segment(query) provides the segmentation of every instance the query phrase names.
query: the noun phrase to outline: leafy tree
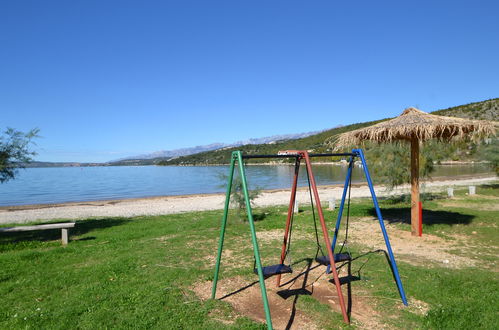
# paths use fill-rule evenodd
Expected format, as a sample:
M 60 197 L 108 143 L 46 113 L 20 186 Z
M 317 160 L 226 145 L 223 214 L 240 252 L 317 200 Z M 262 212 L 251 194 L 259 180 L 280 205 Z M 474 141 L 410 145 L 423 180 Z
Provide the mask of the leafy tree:
M 366 157 L 368 160 L 371 171 L 373 172 L 376 183 L 385 183 L 388 189 L 392 189 L 397 186 L 410 182 L 410 144 L 401 142 L 381 144 L 370 144 L 367 146 Z M 420 166 L 420 178 L 430 177 L 434 169 L 434 163 L 439 161 L 446 156 L 437 146 L 438 142 L 430 142 L 421 145 L 419 158 Z
M 32 162 L 32 157 L 37 154 L 29 148 L 35 142 L 31 141 L 38 136 L 39 129 L 33 129 L 26 133 L 21 132 L 8 127 L 0 137 L 0 183 L 2 183 L 15 178 L 18 172 L 19 168 L 24 168 L 26 163 Z
M 236 209 L 239 217 L 245 221 L 248 219 L 245 213 L 246 204 L 245 203 L 245 199 L 241 177 L 235 172 L 233 177 L 232 184 L 230 200 L 231 206 Z M 256 189 L 254 190 L 248 190 L 249 198 L 250 202 L 253 207 L 254 201 L 261 193 L 261 189 Z M 226 188 L 228 180 L 228 176 L 220 172 L 219 177 L 222 182 L 221 187 Z
M 481 157 L 483 159 L 489 162 L 490 167 L 495 171 L 496 175 L 498 175 L 499 177 L 499 139 L 495 138 L 493 138 L 479 147 L 479 149 L 478 153 Z

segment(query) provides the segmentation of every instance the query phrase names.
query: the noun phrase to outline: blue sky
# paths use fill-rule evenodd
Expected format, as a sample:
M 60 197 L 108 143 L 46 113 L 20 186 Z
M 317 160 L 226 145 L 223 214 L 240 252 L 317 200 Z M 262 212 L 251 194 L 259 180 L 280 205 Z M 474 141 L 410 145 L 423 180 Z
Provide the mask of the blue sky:
M 499 5 L 496 1 L 188 1 L 0 1 L 0 130 L 10 126 L 23 131 L 38 126 L 42 137 L 37 141 L 38 161 L 104 161 L 141 153 L 280 134 L 304 132 L 398 115 L 407 106 L 417 106 L 426 112 L 499 96 Z

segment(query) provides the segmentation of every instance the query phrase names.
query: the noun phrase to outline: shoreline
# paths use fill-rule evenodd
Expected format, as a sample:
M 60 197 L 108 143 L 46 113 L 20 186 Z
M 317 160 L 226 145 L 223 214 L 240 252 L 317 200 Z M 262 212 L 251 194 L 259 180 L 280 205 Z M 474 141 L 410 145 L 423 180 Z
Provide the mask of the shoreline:
M 218 210 L 223 208 L 225 193 L 214 193 L 210 194 L 199 194 L 172 196 L 157 196 L 140 198 L 74 202 L 47 204 L 38 204 L 14 206 L 0 206 L 0 224 L 13 223 L 24 223 L 36 221 L 46 221 L 58 219 L 73 220 L 100 217 L 129 217 L 151 215 L 157 215 L 197 211 Z M 431 181 L 422 182 L 421 192 L 435 192 L 444 191 L 448 187 L 486 184 L 499 182 L 497 176 L 490 175 L 471 175 L 456 177 L 447 177 L 435 178 Z M 288 205 L 290 189 L 262 190 L 262 194 L 254 201 L 257 207 Z M 323 206 L 327 205 L 329 199 L 340 200 L 343 189 L 343 184 L 318 186 Z M 375 186 L 375 190 L 378 197 L 384 197 L 405 194 L 410 192 L 410 186 L 406 184 L 389 191 L 380 185 Z M 351 198 L 370 197 L 370 193 L 366 183 L 352 183 Z M 297 193 L 297 200 L 299 204 L 305 205 L 309 204 L 308 187 L 299 187 Z
M 225 196 L 225 192 L 221 192 L 217 193 L 204 193 L 175 195 L 162 195 L 126 198 L 110 199 L 87 200 L 79 201 L 72 201 L 53 203 L 25 204 L 21 205 L 8 205 L 0 206 L 0 216 L 2 211 L 13 212 L 11 211 L 38 209 L 71 206 L 93 205 L 106 204 L 114 204 L 124 202 L 133 202 L 145 200 L 152 200 L 170 198 L 190 198 L 216 196 Z M 435 183 L 445 181 L 456 181 L 474 179 L 490 178 L 494 177 L 492 173 L 481 173 L 477 174 L 468 174 L 450 177 L 448 176 L 430 178 L 427 183 Z M 290 192 L 290 188 L 275 188 L 273 189 L 262 189 L 261 193 L 272 193 L 286 191 Z M 318 185 L 318 190 L 323 189 L 343 187 L 343 184 L 332 184 L 328 185 Z M 352 188 L 356 188 L 366 186 L 366 182 L 351 183 Z M 384 189 L 385 185 L 376 185 L 375 189 Z M 298 191 L 309 189 L 306 187 L 297 187 Z M 421 181 L 421 185 L 426 182 Z
M 126 166 L 155 166 L 178 167 L 196 167 L 203 166 L 201 167 L 210 166 L 230 166 L 230 163 L 217 163 L 203 164 L 166 164 L 160 165 L 156 164 L 148 165 L 123 165 Z M 435 162 L 434 161 L 434 165 L 441 166 L 464 165 L 473 165 L 488 164 L 491 162 L 482 160 L 480 161 L 461 161 L 445 160 L 447 161 Z M 248 162 L 244 165 L 249 166 L 274 166 L 279 165 L 290 166 L 294 166 L 294 163 L 290 162 L 282 162 L 272 161 L 270 162 Z M 312 161 L 312 165 L 329 165 L 348 166 L 347 160 L 343 159 L 336 161 Z M 306 164 L 302 163 L 299 165 L 303 166 Z
M 110 163 L 76 163 L 68 162 L 67 165 L 38 166 L 26 166 L 26 168 L 51 168 L 96 167 L 108 167 L 131 166 L 154 166 L 177 167 L 206 167 L 225 166 L 229 166 L 231 163 L 214 163 L 206 164 L 202 163 L 196 164 L 166 164 L 162 165 L 154 164 L 132 164 L 114 165 Z M 466 161 L 460 161 L 446 160 L 438 163 L 434 163 L 434 165 L 442 166 L 463 165 L 468 165 L 487 164 L 491 162 L 485 160 L 477 161 L 472 160 Z M 248 166 L 257 166 L 259 165 L 268 166 L 285 165 L 294 166 L 293 162 L 288 163 L 284 162 L 270 161 L 272 162 L 249 162 L 245 164 Z M 312 161 L 312 165 L 332 165 L 345 166 L 347 165 L 346 160 L 339 160 L 337 161 Z

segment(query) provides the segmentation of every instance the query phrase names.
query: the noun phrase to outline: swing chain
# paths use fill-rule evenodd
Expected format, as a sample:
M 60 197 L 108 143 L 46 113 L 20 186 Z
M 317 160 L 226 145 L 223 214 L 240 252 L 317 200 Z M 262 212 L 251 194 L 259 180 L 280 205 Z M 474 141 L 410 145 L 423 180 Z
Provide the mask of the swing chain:
M 318 232 L 315 210 L 311 187 L 310 176 L 307 168 L 306 172 L 307 174 L 308 187 L 312 212 L 314 227 L 316 243 L 317 247 L 316 254 L 315 258 L 317 258 L 319 254 L 319 252 L 324 256 L 325 256 L 324 252 L 320 243 Z
M 349 178 L 348 187 L 348 197 L 347 210 L 347 214 L 345 230 L 345 238 L 340 249 L 339 253 L 341 253 L 345 247 L 347 253 L 351 256 L 351 253 L 348 244 L 349 224 L 350 215 L 351 195 L 351 191 L 353 172 L 353 168 L 351 173 L 352 173 Z M 353 167 L 353 158 L 350 158 L 350 162 L 349 167 Z

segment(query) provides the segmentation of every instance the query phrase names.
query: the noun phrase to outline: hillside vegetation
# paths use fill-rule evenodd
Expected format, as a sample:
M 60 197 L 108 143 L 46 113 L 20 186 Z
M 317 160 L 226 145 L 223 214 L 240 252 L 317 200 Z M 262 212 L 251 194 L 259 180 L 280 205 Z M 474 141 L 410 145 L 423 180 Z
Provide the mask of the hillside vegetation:
M 390 119 L 390 117 L 376 121 L 353 124 L 324 131 L 318 134 L 299 139 L 279 141 L 273 143 L 248 145 L 231 148 L 227 148 L 181 157 L 170 159 L 155 159 L 157 165 L 206 165 L 225 164 L 229 163 L 232 151 L 240 150 L 247 154 L 275 154 L 279 151 L 289 149 L 310 150 L 316 153 L 328 152 L 332 147 L 326 142 L 331 137 L 345 132 L 368 126 Z M 447 160 L 481 160 L 480 146 L 471 142 L 457 142 L 450 145 L 436 142 L 426 143 L 424 148 L 434 161 Z M 454 107 L 433 112 L 433 114 L 465 118 L 487 120 L 499 120 L 499 98 L 488 100 Z M 268 162 L 268 159 L 253 159 L 251 163 Z M 369 152 L 375 146 L 367 144 L 364 148 Z M 277 163 L 287 162 L 288 160 L 279 159 L 274 161 Z M 321 159 L 321 161 L 339 160 L 337 159 Z M 405 148 L 405 146 L 401 145 L 395 148 Z M 379 154 L 380 146 L 376 145 Z
M 456 117 L 473 119 L 482 120 L 490 120 L 497 121 L 499 118 L 499 98 L 494 98 L 496 99 L 492 99 L 480 102 L 472 103 L 464 105 L 436 111 L 431 113 L 436 115 Z

